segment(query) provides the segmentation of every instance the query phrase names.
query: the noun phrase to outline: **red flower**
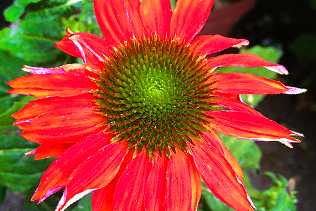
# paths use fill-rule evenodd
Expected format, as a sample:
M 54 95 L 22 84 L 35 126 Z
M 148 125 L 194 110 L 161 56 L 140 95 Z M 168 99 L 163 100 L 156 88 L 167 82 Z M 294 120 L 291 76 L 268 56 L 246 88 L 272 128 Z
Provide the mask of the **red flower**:
M 24 67 L 23 70 L 34 74 L 18 78 L 7 83 L 13 88 L 9 93 L 35 96 L 37 100 L 30 102 L 20 111 L 13 115 L 24 138 L 42 145 L 26 155 L 36 155 L 35 159 L 59 156 L 44 174 L 38 188 L 32 198 L 40 202 L 60 189 L 66 188 L 56 210 L 64 210 L 71 204 L 87 194 L 94 191 L 92 201 L 93 210 L 196 210 L 201 194 L 201 177 L 213 193 L 222 201 L 236 210 L 253 210 L 254 206 L 243 184 L 243 173 L 237 161 L 223 144 L 217 132 L 244 139 L 271 141 L 279 141 L 290 146 L 290 142 L 298 142 L 292 135 L 299 135 L 268 119 L 241 101 L 238 94 L 297 94 L 306 90 L 286 86 L 276 81 L 245 73 L 219 73 L 214 70 L 220 66 L 263 67 L 282 74 L 288 74 L 283 66 L 268 62 L 253 54 L 230 54 L 207 58 L 204 56 L 230 48 L 248 44 L 248 40 L 227 38 L 219 35 L 200 36 L 194 39 L 204 25 L 213 4 L 213 0 L 192 1 L 188 0 L 179 0 L 173 13 L 169 0 L 94 0 L 94 7 L 97 20 L 104 35 L 104 39 L 95 35 L 80 32 L 74 33 L 67 29 L 67 35 L 56 46 L 68 54 L 82 58 L 85 64 L 71 64 L 54 68 Z

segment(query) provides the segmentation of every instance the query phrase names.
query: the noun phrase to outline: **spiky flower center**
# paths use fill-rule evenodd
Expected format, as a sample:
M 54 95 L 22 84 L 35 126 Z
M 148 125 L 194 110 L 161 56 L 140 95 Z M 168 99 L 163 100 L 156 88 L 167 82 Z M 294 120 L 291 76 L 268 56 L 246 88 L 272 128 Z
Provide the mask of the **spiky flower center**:
M 185 45 L 172 40 L 160 39 L 156 36 L 140 40 L 134 39 L 118 48 L 113 51 L 113 57 L 108 60 L 105 64 L 104 72 L 100 74 L 100 79 L 97 83 L 100 89 L 96 94 L 100 99 L 98 103 L 100 109 L 99 111 L 106 119 L 104 123 L 109 127 L 109 132 L 114 133 L 117 140 L 128 141 L 130 146 L 140 150 L 146 147 L 151 154 L 158 149 L 160 153 L 164 152 L 168 155 L 170 149 L 174 151 L 176 146 L 183 150 L 187 148 L 188 143 L 192 143 L 192 138 L 199 139 L 201 129 L 205 130 L 204 125 L 208 124 L 209 117 L 206 113 L 215 109 L 211 102 L 212 96 L 212 91 L 209 87 L 209 83 L 212 73 L 206 68 L 204 59 L 196 55 Z

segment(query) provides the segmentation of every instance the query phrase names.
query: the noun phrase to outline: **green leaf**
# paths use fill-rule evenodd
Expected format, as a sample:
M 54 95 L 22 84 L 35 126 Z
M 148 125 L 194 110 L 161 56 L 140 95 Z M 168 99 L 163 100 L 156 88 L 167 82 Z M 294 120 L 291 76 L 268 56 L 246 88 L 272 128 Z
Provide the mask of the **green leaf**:
M 37 185 L 41 176 L 48 166 L 52 161 L 52 159 L 41 160 L 34 162 L 32 156 L 25 157 L 25 153 L 34 149 L 37 144 L 27 141 L 21 136 L 18 134 L 20 133 L 16 126 L 1 127 L 0 130 L 0 185 L 8 186 L 11 191 L 25 191 Z
M 0 207 L 2 203 L 5 196 L 6 188 L 5 186 L 0 186 Z
M 277 198 L 275 207 L 270 211 L 295 211 L 296 209 L 294 202 L 285 190 L 283 189 L 280 193 Z
M 35 3 L 40 1 L 42 0 L 15 0 L 13 5 L 7 9 L 4 13 L 5 19 L 10 22 L 13 23 L 17 21 L 23 13 L 25 11 L 25 7 L 31 3 Z
M 273 47 L 268 47 L 254 46 L 254 47 L 247 49 L 241 49 L 240 53 L 252 53 L 257 55 L 263 58 L 268 61 L 275 63 L 278 63 L 279 60 L 282 55 L 282 52 Z M 277 73 L 274 72 L 262 67 L 251 68 L 237 67 L 222 67 L 217 69 L 220 71 L 218 72 L 223 73 L 236 72 L 249 73 L 271 79 L 275 79 L 277 77 Z M 244 102 L 253 107 L 254 107 L 265 97 L 262 95 L 242 95 L 242 100 L 243 98 Z
M 14 119 L 10 116 L 14 113 L 22 109 L 26 103 L 30 102 L 30 101 L 35 99 L 34 97 L 26 96 L 25 97 L 21 96 L 8 95 L 5 97 L 0 98 L 0 128 L 2 127 L 11 126 L 14 121 Z
M 103 36 L 95 17 L 94 13 L 93 2 L 91 1 L 86 0 L 82 0 L 82 8 L 80 14 L 73 15 L 69 18 L 64 17 L 63 19 L 62 17 L 62 24 L 64 28 L 69 27 L 72 31 L 77 32 L 85 32 L 94 34 L 102 37 Z
M 7 92 L 10 88 L 8 84 L 6 82 L 14 79 L 20 76 L 25 75 L 26 75 L 25 72 L 21 71 L 21 68 L 24 64 L 23 60 L 13 56 L 9 51 L 0 51 L 0 97 L 8 94 L 7 93 Z
M 10 29 L 6 28 L 0 32 L 0 50 L 9 52 L 12 56 L 23 60 L 30 65 L 42 63 L 51 63 L 61 59 L 57 56 L 64 53 L 55 47 L 54 42 L 60 41 L 63 37 L 65 33 L 65 29 L 61 23 L 61 19 L 75 13 L 81 7 L 81 0 L 51 0 L 49 1 L 42 1 L 31 4 L 26 8 L 26 14 L 23 20 L 14 25 Z
M 75 208 L 74 208 L 70 211 L 91 211 L 92 209 L 91 200 L 92 202 L 92 193 L 91 193 L 87 195 L 81 199 L 80 200 Z
M 226 147 L 227 147 L 237 160 L 242 168 L 242 169 L 246 169 L 250 168 L 255 169 L 259 168 L 259 164 L 261 157 L 261 152 L 259 148 L 255 143 L 254 141 L 250 140 L 243 140 L 232 137 L 227 136 L 220 134 L 220 136 L 222 139 Z

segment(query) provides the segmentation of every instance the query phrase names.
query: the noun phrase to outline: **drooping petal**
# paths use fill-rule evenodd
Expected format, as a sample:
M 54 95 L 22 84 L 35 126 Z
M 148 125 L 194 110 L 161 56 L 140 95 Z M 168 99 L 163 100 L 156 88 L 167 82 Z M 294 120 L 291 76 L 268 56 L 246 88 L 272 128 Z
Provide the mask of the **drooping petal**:
M 56 143 L 51 144 L 49 143 L 47 144 L 43 144 L 35 149 L 35 150 L 25 153 L 26 156 L 35 155 L 36 155 L 34 159 L 34 160 L 38 160 L 52 157 L 56 157 L 58 156 L 75 144 L 75 143 Z
M 171 5 L 170 0 L 143 0 L 140 7 L 140 13 L 144 26 L 149 34 L 153 34 L 155 33 L 161 37 L 159 38 L 169 37 L 170 29 L 170 21 L 172 13 Z
M 66 195 L 65 200 L 55 209 L 58 211 L 63 210 L 79 199 L 78 196 L 81 196 L 82 193 L 89 193 L 88 190 L 94 190 L 99 189 L 104 187 L 115 177 L 126 154 L 128 145 L 125 141 L 121 142 L 116 142 L 108 145 L 101 148 L 97 151 L 92 154 L 89 158 L 85 160 L 74 170 L 70 176 L 67 181 L 66 188 Z
M 88 33 L 80 32 L 75 33 L 73 32 L 68 28 L 67 27 L 65 37 L 59 42 L 55 42 L 56 48 L 57 47 L 66 53 L 71 55 L 75 57 L 81 58 L 83 59 L 82 54 L 72 40 L 73 38 L 71 37 L 80 37 L 80 41 L 81 40 L 85 43 L 87 43 L 89 48 L 90 48 L 92 53 L 94 53 L 97 57 L 101 57 L 104 55 L 109 56 L 110 50 L 112 50 L 112 46 L 104 39 L 96 35 Z
M 199 54 L 203 56 L 222 51 L 231 47 L 240 47 L 244 45 L 248 45 L 250 41 L 243 39 L 237 39 L 224 37 L 220 35 L 203 35 L 194 39 L 191 43 L 190 48 L 195 54 Z
M 109 144 L 112 138 L 112 134 L 104 134 L 104 132 L 99 132 L 99 133 L 88 136 L 76 144 L 71 147 L 56 159 L 45 172 L 41 180 L 38 188 L 32 197 L 32 201 L 44 198 L 47 192 L 57 187 L 64 187 L 68 178 L 77 167 L 85 160 L 92 155 L 98 150 L 103 147 Z
M 135 210 L 135 211 L 144 209 L 144 201 L 143 203 L 146 182 L 150 171 L 152 165 L 147 151 L 143 149 L 143 152 L 136 156 L 125 169 L 120 178 L 117 185 L 114 196 L 114 206 L 113 210 L 117 211 L 120 210 Z
M 146 187 L 144 195 L 144 209 L 148 211 L 157 211 L 164 210 L 165 191 L 166 172 L 167 168 L 168 160 L 167 156 L 163 153 L 161 157 L 157 152 L 154 156 L 153 161 L 153 165 L 148 177 L 146 184 Z
M 18 125 L 19 128 L 24 131 L 21 135 L 29 140 L 38 143 L 75 143 L 75 141 L 93 133 L 99 132 L 106 127 L 104 126 L 98 126 L 104 122 L 104 117 L 100 114 L 96 113 L 94 102 L 88 97 L 81 95 L 78 100 L 75 97 L 60 99 L 55 98 L 51 99 L 47 99 L 31 102 L 23 109 L 13 116 L 19 118 L 14 124 Z M 42 108 L 39 106 L 45 104 Z M 38 109 L 37 112 L 33 110 Z M 33 111 L 33 113 L 28 113 Z
M 227 54 L 214 57 L 208 59 L 209 63 L 209 68 L 212 69 L 219 67 L 251 67 L 249 68 L 256 67 L 264 67 L 272 71 L 276 72 L 280 74 L 288 74 L 288 72 L 284 66 L 267 61 L 260 57 L 254 54 L 248 53 L 245 53 L 241 54 Z
M 210 122 L 215 125 L 215 130 L 226 135 L 235 137 L 243 139 L 249 139 L 261 141 L 278 141 L 288 145 L 289 142 L 298 142 L 300 141 L 292 137 L 295 135 L 302 136 L 302 134 L 296 133 L 287 129 L 281 125 L 261 115 L 257 115 L 253 113 L 246 112 L 240 111 L 215 111 L 208 114 L 215 118 L 210 120 Z
M 214 0 L 195 1 L 187 0 L 178 0 L 176 6 L 174 10 L 171 18 L 170 29 L 170 35 L 178 38 L 180 42 L 189 42 L 200 32 L 206 21 L 208 17 L 212 7 Z
M 241 181 L 238 177 L 234 170 L 224 156 L 221 150 L 205 142 L 199 142 L 195 142 L 196 145 L 191 147 L 191 150 L 195 164 L 203 180 L 215 196 L 225 203 L 231 207 L 236 210 L 244 210 L 253 211 L 254 206 L 244 186 Z
M 227 148 L 217 133 L 212 129 L 210 129 L 209 132 L 203 132 L 201 138 L 202 136 L 203 140 L 207 141 L 207 143 L 216 148 L 219 149 L 219 153 L 221 151 L 220 148 L 222 149 L 223 154 L 228 162 L 229 162 L 235 172 L 240 180 L 243 182 L 243 172 L 238 162 L 232 154 Z
M 172 154 L 168 162 L 166 178 L 166 185 L 165 204 L 164 202 L 165 209 L 170 211 L 177 210 L 191 210 L 192 206 L 191 204 L 192 200 L 192 183 L 191 185 L 193 175 L 190 174 L 191 170 L 190 169 L 190 160 L 189 162 L 190 157 L 181 150 L 177 148 L 177 152 L 174 154 Z
M 280 93 L 289 94 L 298 94 L 306 91 L 306 89 L 301 89 L 293 87 L 285 86 L 280 82 L 269 79 L 259 76 L 251 74 L 245 73 L 240 73 L 235 72 L 231 73 L 219 73 L 212 76 L 211 80 L 215 82 L 211 86 L 211 88 L 215 88 L 218 92 L 233 94 L 259 94 L 263 95 L 270 94 L 282 94 Z
M 94 90 L 97 90 L 98 88 L 94 82 L 88 77 L 84 75 L 76 75 L 67 73 L 63 74 L 56 73 L 58 74 L 33 75 L 23 76 L 16 79 L 12 81 L 7 82 L 13 89 L 8 91 L 8 93 L 15 94 L 20 94 L 33 96 L 39 99 L 47 97 L 52 97 L 56 96 L 63 97 L 68 97 L 77 95 L 85 93 L 89 93 Z M 77 85 L 80 84 L 80 86 Z
M 147 33 L 142 23 L 141 18 L 139 13 L 140 7 L 140 0 L 94 0 L 94 9 L 97 20 L 105 39 L 109 43 L 110 43 L 114 46 L 121 44 L 131 39 L 135 36 L 137 38 L 141 37 Z
M 133 150 L 130 150 L 126 155 L 122 163 L 121 164 L 120 168 L 114 179 L 106 186 L 100 189 L 94 191 L 92 198 L 92 210 L 95 211 L 112 211 L 113 209 L 113 199 L 116 187 L 119 179 L 123 172 L 127 166 L 131 161 L 133 158 Z

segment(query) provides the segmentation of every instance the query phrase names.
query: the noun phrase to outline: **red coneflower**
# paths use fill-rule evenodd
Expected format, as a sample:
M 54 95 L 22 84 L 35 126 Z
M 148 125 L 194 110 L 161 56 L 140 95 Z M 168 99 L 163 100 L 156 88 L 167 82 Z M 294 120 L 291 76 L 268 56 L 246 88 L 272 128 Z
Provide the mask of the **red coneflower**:
M 92 205 L 94 211 L 113 210 L 196 210 L 201 194 L 201 177 L 215 196 L 235 210 L 253 210 L 254 206 L 243 184 L 243 173 L 237 161 L 224 145 L 217 132 L 238 138 L 269 141 L 279 141 L 289 146 L 291 142 L 299 142 L 292 135 L 299 135 L 268 119 L 241 101 L 238 94 L 297 94 L 306 90 L 283 85 L 279 82 L 246 73 L 217 73 L 216 67 L 263 67 L 282 74 L 288 74 L 283 66 L 266 61 L 253 54 L 230 54 L 207 58 L 205 56 L 232 47 L 236 47 L 249 44 L 247 40 L 228 38 L 217 35 L 200 36 L 194 39 L 204 25 L 213 4 L 213 0 L 178 0 L 173 13 L 168 0 L 94 0 L 95 14 L 105 39 L 89 33 L 74 33 L 67 29 L 67 35 L 56 46 L 68 54 L 83 59 L 84 64 L 70 64 L 54 68 L 29 67 L 25 66 L 23 70 L 34 74 L 16 79 L 7 83 L 13 88 L 9 93 L 35 96 L 37 100 L 30 102 L 20 111 L 13 115 L 19 128 L 24 131 L 22 137 L 42 145 L 26 155 L 36 155 L 35 160 L 58 156 L 44 174 L 32 199 L 42 201 L 60 189 L 66 188 L 56 210 L 64 210 L 71 204 L 87 194 L 93 192 Z

